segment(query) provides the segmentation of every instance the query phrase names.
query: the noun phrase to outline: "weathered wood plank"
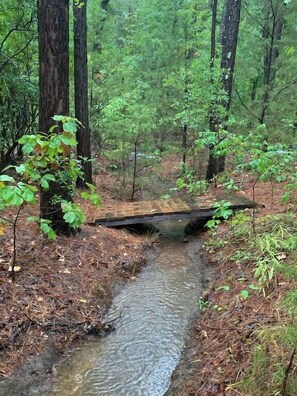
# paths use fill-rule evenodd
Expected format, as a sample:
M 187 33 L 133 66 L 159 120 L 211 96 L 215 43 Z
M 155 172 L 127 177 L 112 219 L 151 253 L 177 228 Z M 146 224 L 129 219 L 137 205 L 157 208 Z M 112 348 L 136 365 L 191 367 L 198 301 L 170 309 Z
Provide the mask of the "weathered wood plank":
M 143 201 L 119 204 L 114 207 L 109 206 L 105 208 L 103 207 L 94 212 L 88 217 L 87 222 L 91 224 L 110 226 L 130 225 L 139 223 L 158 222 L 168 220 L 173 220 L 195 218 L 195 219 L 212 217 L 214 210 L 214 203 L 223 199 L 230 202 L 232 210 L 238 210 L 255 207 L 255 203 L 242 196 L 228 195 L 223 195 L 216 197 L 209 197 L 211 196 L 200 197 L 195 200 L 184 200 L 180 198 L 174 198 L 167 200 Z

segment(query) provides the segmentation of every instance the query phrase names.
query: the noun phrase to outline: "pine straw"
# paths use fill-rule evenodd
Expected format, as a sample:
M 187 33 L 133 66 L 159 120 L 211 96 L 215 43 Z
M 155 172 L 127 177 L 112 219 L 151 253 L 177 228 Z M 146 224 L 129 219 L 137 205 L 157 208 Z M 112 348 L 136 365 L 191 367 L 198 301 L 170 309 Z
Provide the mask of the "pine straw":
M 243 249 L 243 245 L 236 245 L 228 240 L 229 228 L 224 224 L 219 227 L 217 239 L 229 241 L 225 247 L 216 248 L 214 252 L 204 254 L 205 260 L 213 275 L 211 287 L 205 294 L 202 299 L 208 307 L 201 313 L 193 331 L 193 338 L 191 344 L 195 343 L 196 348 L 191 357 L 193 372 L 189 374 L 178 392 L 178 396 L 233 396 L 244 395 L 229 386 L 241 380 L 250 363 L 252 348 L 258 343 L 257 334 L 265 325 L 274 326 L 281 322 L 285 324 L 288 319 L 285 313 L 280 310 L 279 301 L 293 286 L 279 274 L 276 281 L 272 286 L 266 299 L 263 295 L 250 289 L 248 286 L 255 283 L 253 275 L 253 265 L 247 261 L 242 265 L 229 259 L 239 249 Z M 280 198 L 284 192 L 284 184 L 276 185 L 273 200 L 271 195 L 272 187 L 270 183 L 258 183 L 256 187 L 256 200 L 260 205 L 256 212 L 256 218 L 264 215 L 282 213 L 286 210 L 285 206 L 280 204 Z M 253 177 L 246 175 L 240 193 L 252 199 L 252 189 Z M 290 357 L 290 350 L 285 355 L 281 349 L 275 345 L 274 359 L 277 355 L 280 363 L 281 360 L 286 368 Z M 245 300 L 241 298 L 241 293 L 244 289 L 249 291 L 249 297 Z M 230 286 L 230 291 L 216 290 L 225 285 Z M 203 237 L 207 239 L 207 233 Z
M 17 232 L 17 265 L 21 267 L 16 276 L 16 281 L 12 282 L 8 272 L 12 254 L 12 231 L 8 225 L 5 235 L 1 237 L 0 266 L 0 280 L 1 284 L 0 297 L 0 352 L 1 356 L 0 375 L 8 376 L 20 365 L 52 344 L 61 350 L 65 350 L 73 341 L 81 338 L 90 333 L 102 334 L 106 328 L 101 322 L 102 316 L 112 300 L 112 283 L 132 278 L 144 263 L 143 250 L 145 246 L 143 238 L 130 235 L 124 231 L 109 229 L 102 227 L 83 226 L 81 232 L 74 238 L 59 237 L 53 242 L 47 242 L 34 227 L 23 219 L 28 215 L 23 212 Z

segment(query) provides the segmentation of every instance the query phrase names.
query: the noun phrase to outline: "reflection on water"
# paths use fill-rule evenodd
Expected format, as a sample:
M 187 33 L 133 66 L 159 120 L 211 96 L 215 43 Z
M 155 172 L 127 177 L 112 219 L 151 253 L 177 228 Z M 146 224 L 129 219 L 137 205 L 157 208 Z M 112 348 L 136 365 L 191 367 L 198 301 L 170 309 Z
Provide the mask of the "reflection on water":
M 88 343 L 74 353 L 62 367 L 57 368 L 59 372 L 53 395 L 66 396 L 104 395 L 113 396 L 160 396 L 164 395 L 170 384 L 171 375 L 179 361 L 183 347 L 190 317 L 196 309 L 203 269 L 199 256 L 201 243 L 195 239 L 187 244 L 182 243 L 184 224 L 162 224 L 162 242 L 148 252 L 148 267 L 141 273 L 136 281 L 130 283 L 115 299 L 106 320 L 116 319 L 116 330 L 105 338 L 95 342 Z

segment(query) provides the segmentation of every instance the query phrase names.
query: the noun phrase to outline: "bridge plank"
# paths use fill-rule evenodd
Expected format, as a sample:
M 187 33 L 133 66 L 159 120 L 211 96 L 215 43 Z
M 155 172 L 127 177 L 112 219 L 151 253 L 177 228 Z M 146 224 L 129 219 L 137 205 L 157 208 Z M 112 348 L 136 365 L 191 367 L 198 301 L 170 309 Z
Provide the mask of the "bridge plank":
M 240 195 L 223 195 L 215 197 L 206 196 L 191 200 L 177 198 L 173 198 L 166 200 L 142 201 L 117 204 L 113 206 L 109 205 L 105 207 L 104 206 L 92 212 L 87 218 L 87 223 L 95 225 L 114 226 L 152 222 L 150 223 L 173 219 L 193 218 L 197 219 L 211 217 L 214 212 L 214 203 L 223 199 L 230 202 L 232 210 L 238 210 L 255 207 L 255 203 Z

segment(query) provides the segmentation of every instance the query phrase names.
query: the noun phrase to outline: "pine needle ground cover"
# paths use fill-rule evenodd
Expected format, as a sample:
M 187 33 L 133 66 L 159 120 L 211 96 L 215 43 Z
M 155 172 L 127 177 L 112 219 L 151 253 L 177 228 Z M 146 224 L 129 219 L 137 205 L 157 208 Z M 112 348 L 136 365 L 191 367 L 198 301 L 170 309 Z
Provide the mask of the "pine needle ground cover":
M 0 376 L 9 377 L 13 371 L 52 345 L 62 353 L 75 341 L 85 338 L 88 334 L 103 335 L 106 330 L 102 324 L 102 317 L 112 300 L 114 293 L 114 285 L 131 279 L 145 263 L 143 254 L 146 244 L 144 237 L 130 235 L 125 231 L 83 225 L 80 233 L 70 238 L 60 236 L 54 241 L 48 242 L 36 227 L 26 221 L 28 214 L 24 211 L 17 230 L 17 252 L 16 281 L 12 282 L 9 271 L 12 254 L 13 232 L 8 226 L 1 238 L 0 265 L 0 280 L 1 284 L 0 297 L 0 354 L 1 358 L 0 369 Z
M 201 312 L 193 331 L 195 350 L 189 358 L 192 373 L 187 376 L 179 392 L 180 396 L 238 395 L 245 396 L 295 395 L 297 387 L 296 376 L 296 314 L 297 304 L 296 295 L 297 257 L 296 214 L 294 205 L 279 205 L 280 198 L 284 193 L 284 185 L 279 183 L 272 200 L 270 183 L 259 183 L 256 192 L 256 200 L 260 204 L 256 214 L 255 234 L 251 222 L 250 211 L 238 214 L 216 230 L 205 235 L 205 259 L 212 273 L 211 287 L 198 301 Z M 251 179 L 247 176 L 241 192 L 251 195 Z

